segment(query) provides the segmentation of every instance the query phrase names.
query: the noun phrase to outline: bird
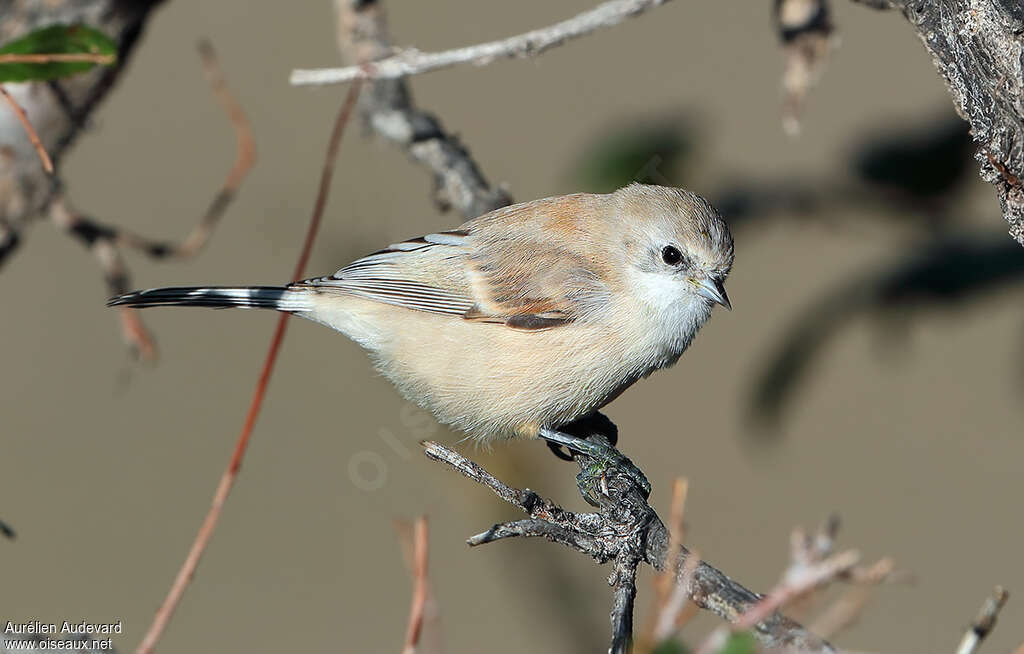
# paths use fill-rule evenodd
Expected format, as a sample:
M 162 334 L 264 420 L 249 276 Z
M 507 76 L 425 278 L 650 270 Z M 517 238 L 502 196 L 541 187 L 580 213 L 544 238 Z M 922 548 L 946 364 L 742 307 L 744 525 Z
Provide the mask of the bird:
M 684 189 L 634 183 L 607 194 L 579 193 L 530 201 L 499 208 L 451 229 L 396 243 L 346 265 L 333 274 L 277 286 L 168 287 L 131 292 L 109 299 L 108 306 L 136 307 L 180 306 L 260 308 L 287 312 L 337 330 L 367 350 L 377 368 L 408 399 L 431 412 L 442 423 L 482 443 L 518 437 L 540 438 L 586 453 L 595 451 L 590 443 L 558 429 L 596 412 L 641 378 L 677 362 L 717 304 L 732 309 L 724 284 L 734 261 L 734 242 L 727 224 L 707 200 Z

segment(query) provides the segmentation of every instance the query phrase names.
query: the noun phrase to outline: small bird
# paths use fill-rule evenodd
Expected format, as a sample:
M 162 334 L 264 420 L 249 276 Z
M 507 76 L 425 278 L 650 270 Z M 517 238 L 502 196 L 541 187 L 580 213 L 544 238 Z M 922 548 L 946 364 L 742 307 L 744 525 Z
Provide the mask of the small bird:
M 594 447 L 557 429 L 602 408 L 639 379 L 675 363 L 718 303 L 732 309 L 723 284 L 734 260 L 733 238 L 726 224 L 707 200 L 686 190 L 635 183 L 609 194 L 574 194 L 531 201 L 498 209 L 453 229 L 399 242 L 343 267 L 333 275 L 277 286 L 159 288 L 129 293 L 110 299 L 109 306 L 185 306 L 261 308 L 288 312 L 335 329 L 368 350 L 378 369 L 411 401 L 432 412 L 442 422 L 480 441 L 516 437 L 539 437 L 591 454 Z

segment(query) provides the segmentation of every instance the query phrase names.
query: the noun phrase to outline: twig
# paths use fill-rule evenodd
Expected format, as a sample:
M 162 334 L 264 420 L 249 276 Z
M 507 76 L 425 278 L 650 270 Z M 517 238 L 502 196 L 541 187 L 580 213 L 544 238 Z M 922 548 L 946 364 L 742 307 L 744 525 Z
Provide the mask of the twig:
M 93 255 L 99 263 L 107 284 L 108 295 L 117 295 L 128 291 L 129 277 L 118 247 L 118 230 L 96 222 L 74 210 L 64 194 L 57 194 L 50 204 L 48 213 L 52 222 L 66 231 L 82 243 Z M 141 358 L 151 361 L 156 358 L 156 348 L 153 338 L 138 316 L 137 310 L 121 308 L 118 313 L 121 323 L 122 336 Z
M 735 628 L 741 630 L 751 628 L 794 599 L 803 595 L 834 579 L 853 568 L 859 560 L 860 554 L 853 550 L 847 550 L 831 557 L 820 563 L 803 570 L 798 576 L 793 576 L 786 579 L 756 605 L 750 609 L 738 620 L 734 624 Z
M 610 654 L 628 653 L 632 642 L 634 604 L 637 592 L 636 583 L 637 568 L 643 559 L 635 555 L 623 553 L 616 557 L 614 570 L 608 582 L 613 586 L 613 604 L 610 614 L 610 619 L 612 626 L 612 640 L 609 650 Z
M 775 0 L 774 17 L 786 60 L 782 81 L 784 96 L 782 115 L 783 128 L 788 135 L 795 136 L 800 133 L 800 115 L 807 93 L 820 77 L 830 54 L 836 43 L 827 3 L 823 0 Z
M 615 571 L 610 580 L 615 587 L 612 617 L 615 626 L 613 632 L 613 652 L 623 651 L 623 638 L 628 637 L 632 622 L 632 598 L 635 594 L 635 566 L 642 561 L 661 571 L 679 561 L 680 574 L 691 576 L 685 582 L 686 593 L 695 604 L 731 622 L 736 622 L 763 599 L 705 562 L 687 565 L 692 555 L 685 547 L 672 548 L 668 531 L 648 502 L 646 494 L 626 470 L 628 461 L 598 461 L 582 455 L 576 458 L 581 471 L 577 478 L 578 489 L 586 501 L 599 510 L 595 513 L 576 513 L 567 511 L 530 490 L 510 488 L 471 460 L 435 442 L 425 442 L 425 454 L 431 459 L 445 463 L 469 478 L 488 487 L 497 495 L 530 516 L 528 520 L 500 524 L 469 540 L 471 546 L 511 537 L 541 536 L 563 544 L 602 563 L 615 560 Z M 775 613 L 765 617 L 753 630 L 764 646 L 778 648 L 792 647 L 811 653 L 835 653 L 831 646 L 785 616 Z M 601 414 L 596 415 L 560 429 L 607 445 L 616 428 Z
M 21 123 L 38 155 L 44 169 L 47 173 L 52 175 L 54 171 L 54 167 L 51 159 L 43 145 L 36 131 L 29 120 L 25 112 L 4 87 L 0 84 L 0 93 L 18 119 Z
M 204 71 L 213 93 L 228 117 L 234 129 L 236 138 L 236 158 L 221 188 L 214 197 L 200 221 L 180 244 L 149 239 L 125 230 L 116 230 L 117 244 L 133 248 L 157 258 L 188 258 L 196 255 L 208 241 L 215 227 L 234 198 L 239 187 L 256 160 L 255 146 L 251 127 L 246 115 L 237 101 L 228 89 L 211 43 L 204 39 L 197 44 Z
M 677 629 L 688 601 L 686 590 L 694 570 L 684 571 L 679 570 L 680 564 L 692 569 L 699 561 L 699 557 L 695 554 L 687 558 L 685 562 L 679 561 L 674 565 L 666 565 L 655 581 L 655 596 L 650 618 L 637 647 L 640 652 L 652 651 L 662 642 L 670 637 Z M 677 550 L 685 541 L 684 511 L 688 490 L 688 481 L 681 477 L 674 481 L 668 528 L 670 536 L 670 550 Z
M 414 585 L 403 654 L 414 654 L 419 643 L 424 621 L 425 609 L 428 597 L 428 563 L 429 543 L 428 526 L 426 516 L 420 516 L 416 521 L 413 527 L 413 543 L 412 572 Z
M 14 529 L 4 521 L 0 520 L 0 534 L 9 539 L 14 540 L 16 537 L 16 533 Z
M 986 599 L 974 621 L 965 633 L 957 649 L 955 654 L 973 654 L 995 626 L 997 617 L 1007 600 L 1009 595 L 1004 588 L 996 585 L 991 596 Z
M 235 129 L 236 139 L 236 159 L 224 183 L 200 221 L 181 243 L 150 239 L 120 228 L 101 223 L 74 209 L 65 194 L 57 192 L 51 202 L 48 213 L 53 222 L 82 242 L 99 261 L 107 282 L 109 295 L 117 295 L 128 291 L 129 275 L 118 248 L 132 248 L 157 259 L 170 258 L 184 259 L 197 255 L 212 234 L 214 228 L 224 214 L 241 183 L 255 161 L 255 150 L 251 128 L 241 107 L 228 90 L 211 44 L 201 40 L 198 47 L 204 70 L 213 91 Z M 133 309 L 121 309 L 119 313 L 124 338 L 145 359 L 155 359 L 156 348 L 152 337 Z
M 153 650 L 170 620 L 189 582 L 192 578 L 219 519 L 220 513 L 237 477 L 253 429 L 286 331 L 289 314 L 282 312 L 278 320 L 265 361 L 231 459 L 218 485 L 209 510 L 199 530 L 191 548 L 170 590 L 137 650 L 137 654 L 147 654 Z M 355 83 L 349 90 L 336 118 L 328 145 L 315 204 L 300 255 L 292 276 L 296 281 L 303 276 L 321 220 L 328 195 L 336 157 L 340 147 L 341 139 L 358 97 L 360 85 Z
M 103 65 L 113 64 L 116 60 L 116 55 L 97 53 L 38 53 L 34 54 L 0 54 L 0 64 L 21 63 L 37 64 L 54 63 L 93 63 Z
M 410 49 L 367 66 L 352 66 L 341 68 L 293 70 L 290 79 L 292 85 L 320 85 L 344 83 L 358 78 L 393 79 L 435 70 L 465 63 L 487 65 L 496 59 L 534 56 L 554 47 L 602 28 L 614 26 L 626 19 L 668 2 L 670 0 L 612 0 L 556 24 L 504 39 L 436 53 L 425 53 Z
M 851 549 L 831 556 L 839 520 L 833 516 L 813 537 L 809 537 L 803 529 L 795 529 L 791 536 L 791 562 L 775 588 L 733 622 L 731 631 L 746 631 L 755 627 L 769 616 L 775 614 L 791 602 L 807 595 L 838 577 L 850 574 L 860 555 Z M 721 627 L 710 633 L 697 650 L 697 654 L 711 654 L 719 649 L 728 637 L 729 629 Z
M 891 578 L 895 565 L 891 558 L 883 558 L 856 576 L 852 580 L 855 585 L 827 608 L 815 619 L 810 628 L 813 632 L 825 638 L 832 638 L 856 622 L 873 594 L 873 591 L 877 585 Z
M 435 203 L 442 210 L 453 209 L 468 219 L 512 203 L 511 196 L 502 188 L 493 188 L 484 177 L 469 151 L 456 136 L 448 132 L 438 118 L 416 106 L 405 79 L 373 80 L 360 101 L 361 112 L 367 125 L 379 135 L 408 152 L 412 159 L 427 169 L 433 175 Z M 383 6 L 376 0 L 334 0 L 337 15 L 339 48 L 345 61 L 363 64 L 388 56 L 393 51 Z

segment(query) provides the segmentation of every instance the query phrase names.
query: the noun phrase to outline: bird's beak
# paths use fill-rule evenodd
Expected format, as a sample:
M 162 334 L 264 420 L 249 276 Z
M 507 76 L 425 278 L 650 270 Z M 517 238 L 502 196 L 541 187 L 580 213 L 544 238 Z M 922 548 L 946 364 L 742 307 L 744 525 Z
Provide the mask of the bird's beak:
M 711 277 L 705 277 L 702 279 L 695 279 L 691 280 L 696 287 L 697 293 L 706 298 L 725 307 L 727 310 L 731 310 L 731 303 L 725 289 L 722 281 Z

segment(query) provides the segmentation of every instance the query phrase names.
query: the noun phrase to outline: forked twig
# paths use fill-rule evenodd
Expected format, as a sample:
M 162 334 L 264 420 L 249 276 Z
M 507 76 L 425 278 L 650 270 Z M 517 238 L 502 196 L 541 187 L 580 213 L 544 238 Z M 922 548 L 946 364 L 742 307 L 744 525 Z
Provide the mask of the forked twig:
M 594 513 L 579 513 L 568 511 L 528 489 L 517 489 L 504 484 L 476 463 L 438 443 L 424 442 L 425 454 L 433 460 L 445 463 L 469 478 L 490 488 L 496 495 L 525 512 L 529 519 L 498 524 L 468 540 L 470 545 L 478 545 L 512 537 L 542 537 L 565 545 L 602 563 L 614 561 L 615 568 L 608 583 L 613 584 L 612 635 L 611 653 L 616 654 L 627 652 L 632 630 L 636 567 L 644 561 L 659 571 L 680 561 L 677 568 L 684 579 L 686 594 L 696 605 L 734 623 L 763 601 L 763 597 L 745 588 L 703 561 L 686 565 L 694 556 L 684 547 L 672 548 L 668 530 L 648 503 L 646 493 L 627 470 L 633 466 L 624 457 L 617 461 L 601 461 L 582 455 L 576 456 L 580 469 L 576 484 L 584 499 L 599 510 Z M 804 653 L 836 653 L 831 646 L 793 621 L 777 613 L 769 613 L 753 628 L 763 646 L 770 648 L 795 648 Z M 559 429 L 608 445 L 616 428 L 603 415 L 595 415 Z
M 197 255 L 209 239 L 216 225 L 224 214 L 240 185 L 255 161 L 255 148 L 251 128 L 244 112 L 237 101 L 228 90 L 211 44 L 204 40 L 199 43 L 198 48 L 205 74 L 217 99 L 222 106 L 234 128 L 236 136 L 236 154 L 235 161 L 223 184 L 200 221 L 180 244 L 147 238 L 121 228 L 99 222 L 75 209 L 65 193 L 59 191 L 51 201 L 48 211 L 51 220 L 78 240 L 93 253 L 100 265 L 107 283 L 108 295 L 117 295 L 129 291 L 129 274 L 121 255 L 121 248 L 132 248 L 157 259 L 172 258 L 182 259 Z M 119 312 L 123 337 L 145 359 L 155 359 L 156 349 L 153 338 L 133 309 L 120 308 Z

